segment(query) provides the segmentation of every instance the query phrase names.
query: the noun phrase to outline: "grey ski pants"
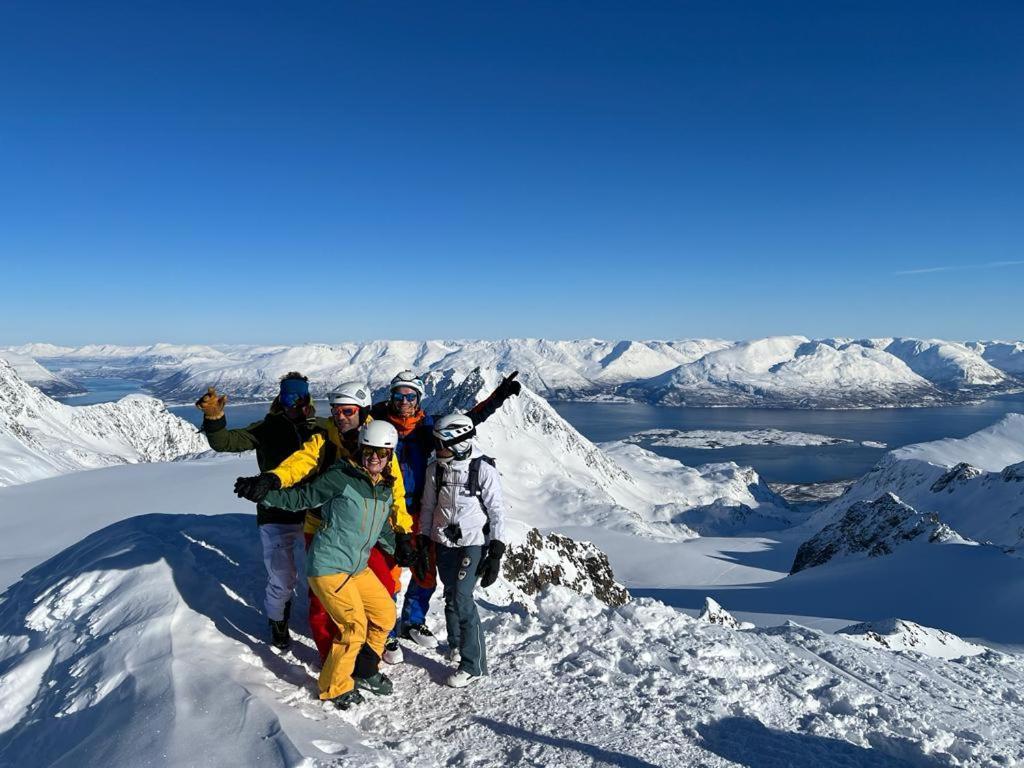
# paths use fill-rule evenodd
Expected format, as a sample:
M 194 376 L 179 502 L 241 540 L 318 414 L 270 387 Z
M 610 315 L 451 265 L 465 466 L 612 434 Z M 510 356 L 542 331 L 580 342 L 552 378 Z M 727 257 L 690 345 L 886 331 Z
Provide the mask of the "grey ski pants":
M 482 546 L 447 547 L 442 544 L 436 544 L 438 574 L 444 587 L 445 611 L 449 648 L 459 648 L 461 656 L 460 669 L 474 675 L 487 675 L 485 642 L 473 593 L 477 580 L 477 569 L 486 549 Z
M 267 618 L 279 621 L 283 618 L 286 603 L 292 599 L 299 574 L 304 574 L 304 542 L 302 524 L 266 524 L 259 527 L 264 562 L 267 574 L 264 608 Z

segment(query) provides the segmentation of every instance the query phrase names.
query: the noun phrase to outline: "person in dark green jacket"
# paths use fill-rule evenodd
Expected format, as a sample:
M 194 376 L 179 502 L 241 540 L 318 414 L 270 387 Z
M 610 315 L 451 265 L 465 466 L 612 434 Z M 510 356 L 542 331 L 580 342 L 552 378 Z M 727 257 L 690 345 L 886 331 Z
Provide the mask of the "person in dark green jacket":
M 279 393 L 271 405 L 266 417 L 243 428 L 227 429 L 224 411 L 227 395 L 219 395 L 213 386 L 195 405 L 205 414 L 202 427 L 213 450 L 220 452 L 240 452 L 255 450 L 257 463 L 262 474 L 268 472 L 297 450 L 316 433 L 326 434 L 329 420 L 317 418 L 310 396 L 308 381 L 301 373 L 291 372 L 281 379 Z M 290 647 L 289 623 L 291 602 L 298 579 L 297 562 L 301 561 L 304 544 L 302 529 L 306 510 L 283 509 L 267 503 L 259 503 L 257 507 L 257 522 L 267 574 L 264 608 L 269 623 L 272 645 L 282 649 Z M 267 477 L 261 475 L 257 483 L 268 483 Z
M 338 628 L 319 677 L 320 698 L 344 710 L 363 700 L 357 687 L 379 694 L 391 694 L 392 682 L 376 669 L 396 616 L 395 602 L 367 564 L 370 552 L 385 527 L 391 513 L 394 478 L 390 475 L 391 459 L 399 438 L 395 427 L 383 420 L 369 423 L 360 428 L 357 459 L 342 459 L 311 482 L 291 489 L 269 491 L 264 498 L 265 503 L 286 510 L 321 509 L 322 523 L 313 538 L 305 561 L 309 586 Z M 373 673 L 366 677 L 356 667 L 365 657 L 368 648 L 373 657 Z

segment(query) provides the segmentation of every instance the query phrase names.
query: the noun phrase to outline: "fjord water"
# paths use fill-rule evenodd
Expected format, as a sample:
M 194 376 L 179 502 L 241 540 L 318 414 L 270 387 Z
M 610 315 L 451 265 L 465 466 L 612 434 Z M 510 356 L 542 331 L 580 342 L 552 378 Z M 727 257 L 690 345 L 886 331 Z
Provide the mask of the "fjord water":
M 889 448 L 950 437 L 963 437 L 991 425 L 1008 413 L 1024 412 L 1024 393 L 990 399 L 979 404 L 942 407 L 854 410 L 821 410 L 661 407 L 633 404 L 583 403 L 575 402 L 553 403 L 554 408 L 588 439 L 597 442 L 621 439 L 640 431 L 659 428 L 686 430 L 733 430 L 774 429 L 812 433 L 849 439 L 855 442 L 831 446 L 740 446 L 711 450 L 649 446 L 651 450 L 693 466 L 711 462 L 730 461 L 754 467 L 763 478 L 770 482 L 813 483 L 857 478 L 869 470 L 887 449 L 864 447 L 861 441 L 884 442 Z
M 552 403 L 558 413 L 589 439 L 595 442 L 618 440 L 640 431 L 658 428 L 732 430 L 774 429 L 807 432 L 849 439 L 855 442 L 831 446 L 739 446 L 710 450 L 649 446 L 656 452 L 694 466 L 712 462 L 730 461 L 754 467 L 769 482 L 806 483 L 853 479 L 868 471 L 885 451 L 861 445 L 862 441 L 884 442 L 889 448 L 948 437 L 962 437 L 991 425 L 1007 413 L 1024 412 L 1024 393 L 994 398 L 978 404 L 943 407 L 857 410 L 820 410 L 662 407 L 634 404 L 571 402 Z M 72 406 L 114 400 L 128 393 L 142 391 L 141 383 L 124 379 L 78 377 L 90 390 L 87 394 L 63 399 Z M 227 410 L 228 427 L 244 426 L 260 419 L 267 413 L 267 402 L 230 405 Z M 174 406 L 169 410 L 197 426 L 201 421 L 201 413 L 192 405 Z M 319 413 L 327 413 L 326 403 L 317 403 Z

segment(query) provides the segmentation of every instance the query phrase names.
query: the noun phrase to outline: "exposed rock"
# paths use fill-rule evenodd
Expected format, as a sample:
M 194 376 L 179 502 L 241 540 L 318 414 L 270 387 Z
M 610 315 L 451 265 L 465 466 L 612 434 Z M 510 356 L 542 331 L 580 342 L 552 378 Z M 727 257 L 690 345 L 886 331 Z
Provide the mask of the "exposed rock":
M 734 617 L 712 598 L 706 596 L 704 605 L 700 614 L 698 615 L 697 620 L 702 622 L 719 625 L 729 629 L 744 630 L 754 628 L 754 625 L 748 622 L 741 622 Z
M 600 549 L 588 542 L 582 542 L 557 534 L 542 535 L 535 527 L 527 532 L 524 544 L 514 544 L 509 547 L 503 562 L 503 576 L 527 595 L 533 595 L 549 584 L 565 587 L 580 594 L 589 594 L 612 606 L 622 605 L 631 599 L 628 590 L 616 581 L 607 557 Z
M 965 462 L 960 462 L 945 473 L 931 486 L 930 490 L 936 493 L 946 490 L 952 491 L 955 484 L 963 484 L 971 480 L 984 474 L 984 470 L 975 467 Z
M 795 573 L 807 568 L 821 565 L 839 557 L 862 554 L 871 557 L 890 554 L 900 545 L 925 536 L 928 543 L 963 539 L 932 513 L 920 513 L 889 492 L 874 501 L 854 503 L 838 521 L 827 526 L 799 547 L 791 571 Z
M 984 653 L 987 649 L 977 644 L 966 641 L 958 636 L 946 631 L 895 618 L 891 618 L 879 621 L 859 623 L 839 629 L 837 633 L 848 637 L 859 644 L 883 648 L 894 651 L 911 651 L 934 657 L 952 659 Z

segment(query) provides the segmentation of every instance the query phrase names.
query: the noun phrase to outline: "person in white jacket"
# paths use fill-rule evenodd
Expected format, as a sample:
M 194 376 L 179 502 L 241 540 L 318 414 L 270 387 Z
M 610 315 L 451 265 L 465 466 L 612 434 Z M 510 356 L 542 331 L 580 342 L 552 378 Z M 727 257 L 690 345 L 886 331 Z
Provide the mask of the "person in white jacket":
M 474 445 L 475 427 L 470 417 L 457 413 L 439 419 L 434 427 L 436 466 L 427 469 L 419 515 L 420 537 L 418 552 L 425 557 L 429 547 L 434 547 L 438 573 L 444 587 L 445 613 L 448 637 L 449 659 L 458 662 L 458 669 L 445 680 L 450 687 L 463 687 L 487 674 L 486 649 L 473 593 L 478 577 L 482 587 L 489 587 L 497 578 L 505 548 L 503 541 L 505 506 L 501 492 L 500 477 L 492 459 L 479 453 Z

